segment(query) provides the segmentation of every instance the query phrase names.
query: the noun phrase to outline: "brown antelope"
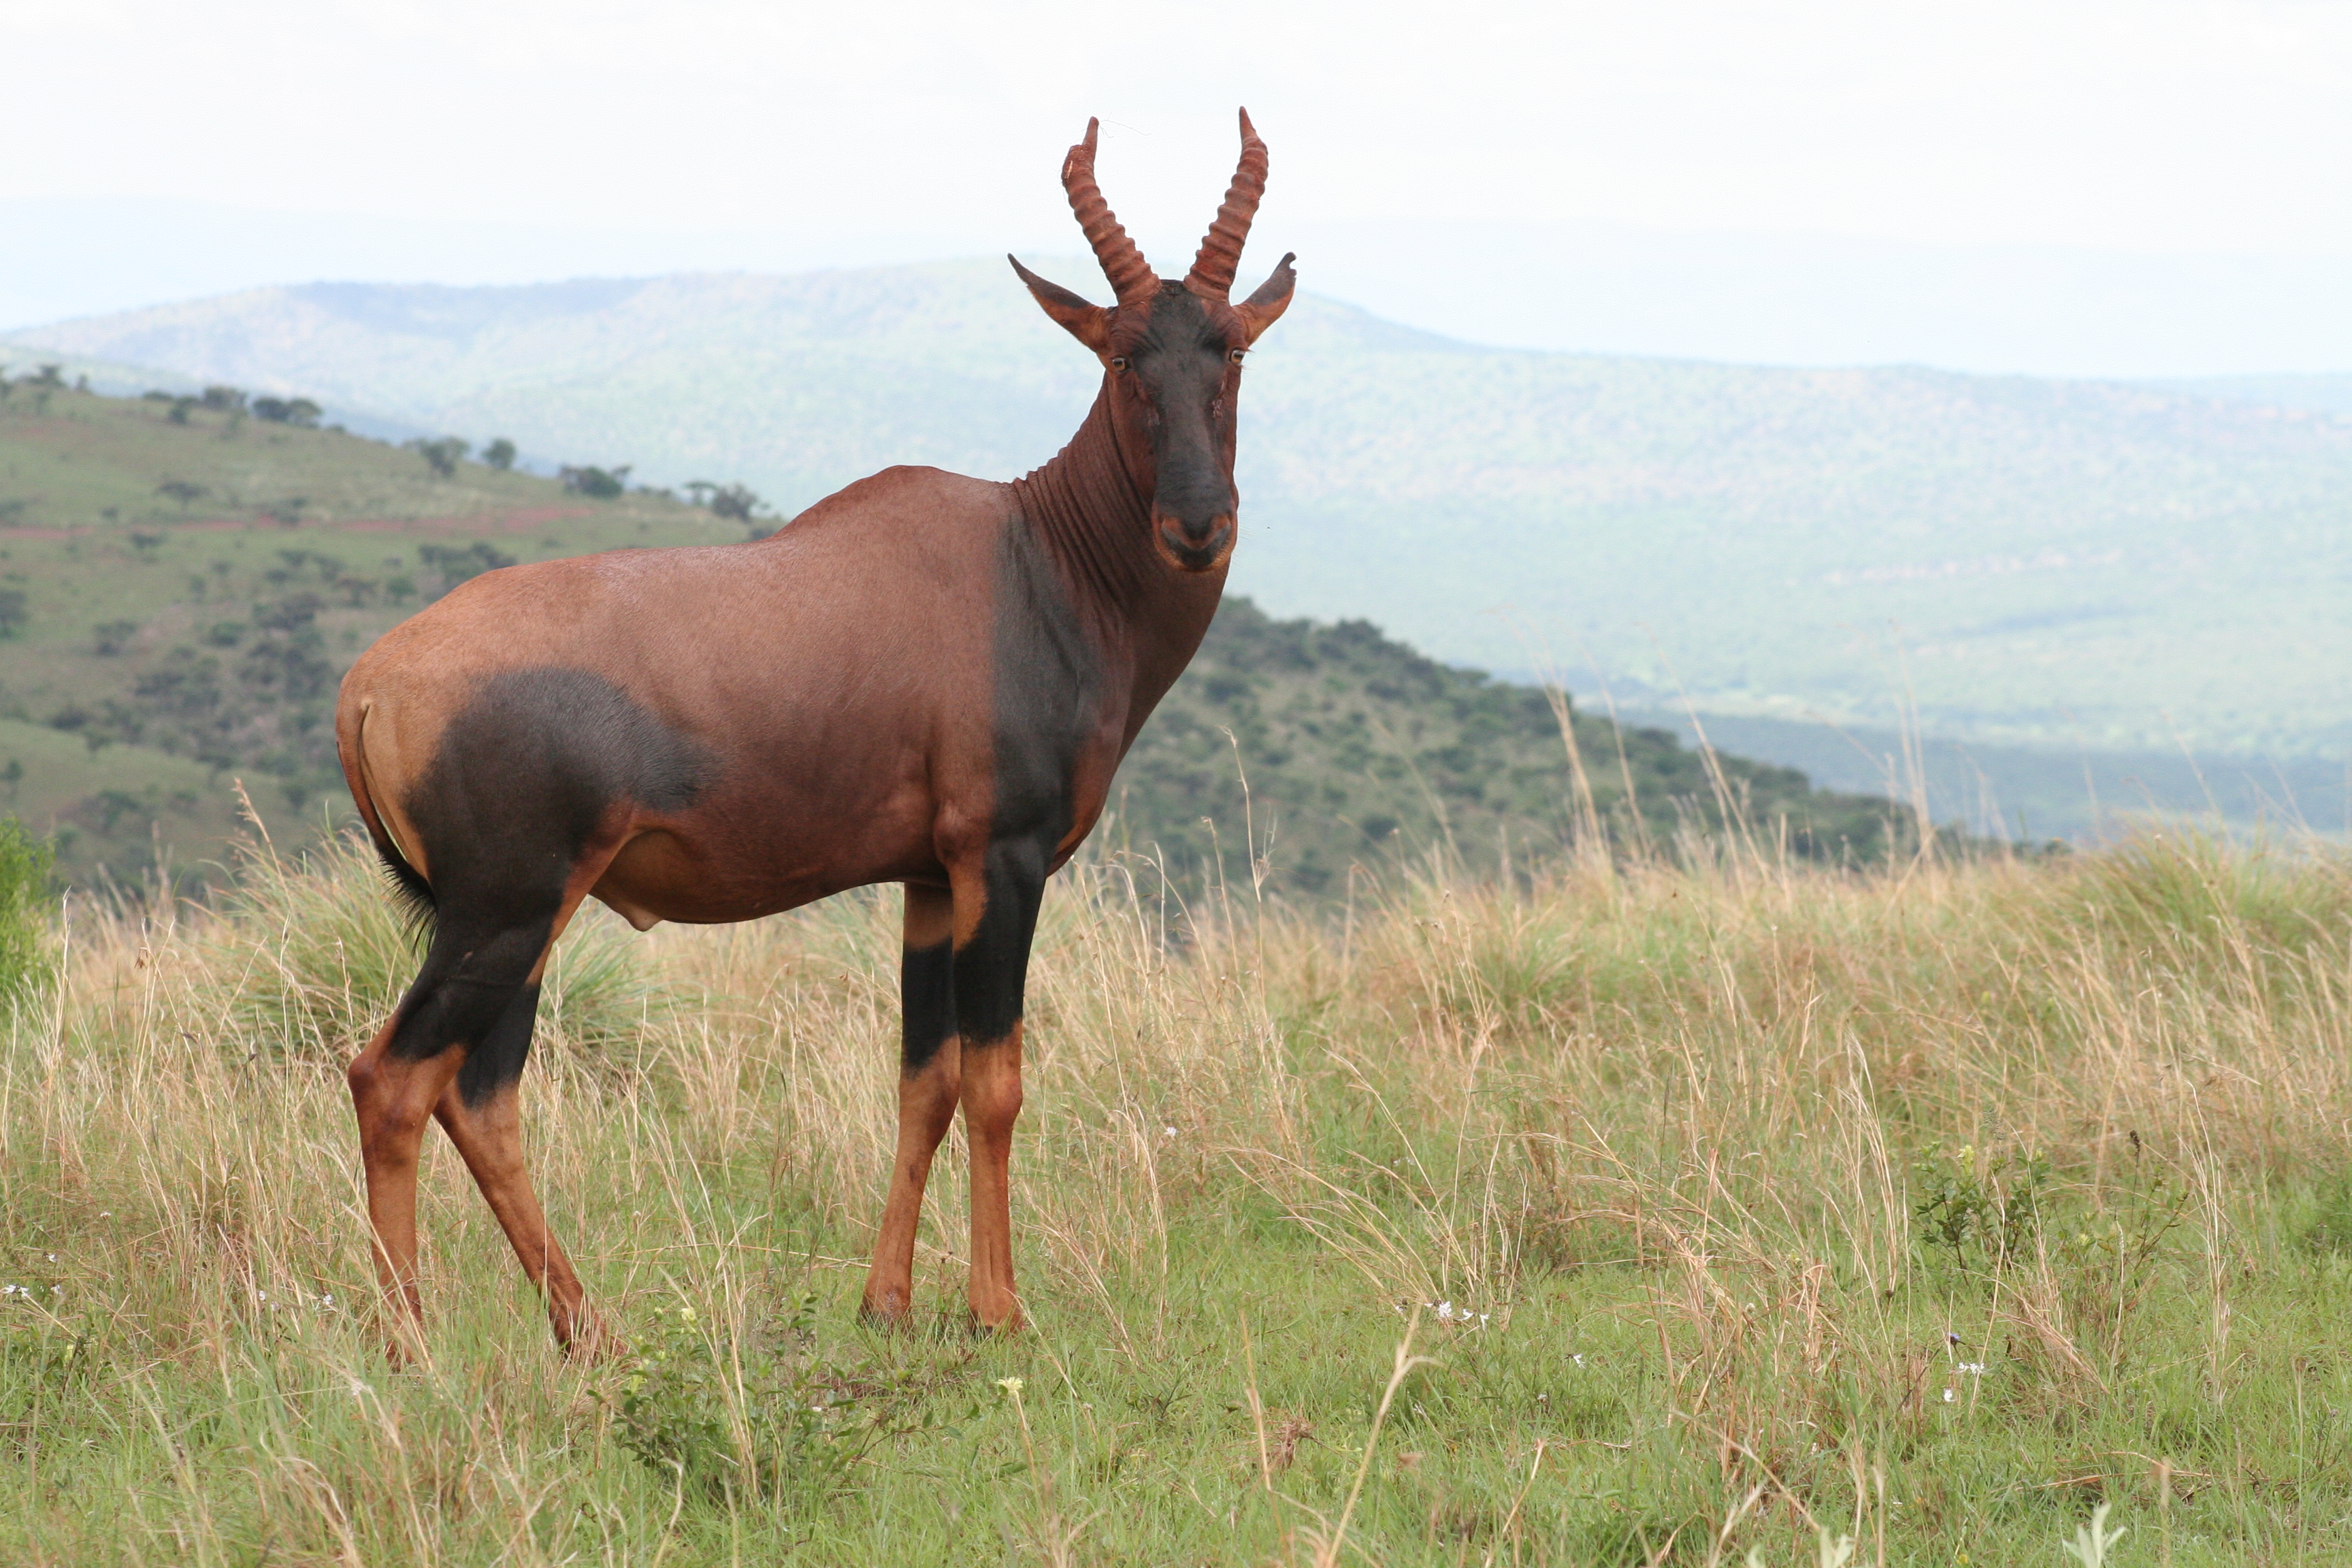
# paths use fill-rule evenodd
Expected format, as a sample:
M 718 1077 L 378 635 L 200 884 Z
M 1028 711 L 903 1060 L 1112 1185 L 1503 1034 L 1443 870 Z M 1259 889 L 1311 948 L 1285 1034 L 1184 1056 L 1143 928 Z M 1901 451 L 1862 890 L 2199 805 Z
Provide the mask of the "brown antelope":
M 1010 484 L 901 466 L 849 485 L 764 541 L 730 546 L 623 552 L 511 567 L 475 578 L 379 640 L 343 680 L 336 720 L 340 758 L 368 832 L 400 887 L 433 921 L 426 957 L 396 1012 L 350 1066 L 378 1270 L 401 1348 L 421 1329 L 415 1193 L 423 1128 L 436 1118 L 461 1153 L 569 1349 L 593 1348 L 602 1335 L 574 1269 L 550 1233 L 523 1163 L 517 1098 L 548 953 L 585 897 L 595 897 L 635 924 L 748 921 L 865 884 L 904 884 L 903 1035 L 896 1160 L 863 1302 L 886 1323 L 908 1311 L 917 1222 L 932 1156 L 961 1102 L 971 1152 L 969 1309 L 979 1326 L 1018 1327 L 1008 1207 L 1010 1141 L 1021 1105 L 1024 973 L 1045 882 L 1091 830 L 1125 749 L 1194 652 L 1216 609 L 1236 533 L 1236 408 L 1244 354 L 1292 298 L 1292 256 L 1240 305 L 1228 296 L 1265 178 L 1267 154 L 1244 111 L 1238 172 L 1187 277 L 1161 282 L 1111 213 L 1095 180 L 1096 122 L 1062 165 L 1067 197 L 1117 296 L 1106 309 L 1012 264 L 1044 311 L 1100 358 L 1105 378 L 1083 426 L 1052 461 Z

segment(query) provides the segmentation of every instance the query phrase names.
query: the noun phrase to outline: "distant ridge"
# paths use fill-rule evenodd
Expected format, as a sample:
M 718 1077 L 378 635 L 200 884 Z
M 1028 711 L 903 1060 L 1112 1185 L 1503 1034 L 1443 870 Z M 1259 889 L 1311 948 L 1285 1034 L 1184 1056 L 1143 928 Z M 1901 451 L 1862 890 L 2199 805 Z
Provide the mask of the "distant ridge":
M 2326 756 L 2352 754 L 2352 417 L 2321 397 L 2336 378 L 2292 377 L 2300 403 L 2235 382 L 2159 385 L 1957 374 L 1916 368 L 1803 370 L 1484 349 L 1412 331 L 1310 294 L 1255 354 L 1244 405 L 1244 539 L 1234 583 L 1279 615 L 1367 616 L 1440 657 L 1509 672 L 1554 659 L 1576 685 L 1658 700 L 1680 689 L 1707 710 L 1898 722 L 1979 741 Z M 786 509 L 894 461 L 1009 478 L 1050 456 L 1080 417 L 1098 374 L 1032 306 L 999 259 L 780 276 L 714 274 L 482 289 L 329 284 L 264 289 L 18 332 L 0 358 L 47 351 L 317 398 L 341 416 L 517 442 L 562 461 L 628 462 L 655 482 L 741 479 Z M 1090 265 L 1042 260 L 1047 274 L 1088 288 Z

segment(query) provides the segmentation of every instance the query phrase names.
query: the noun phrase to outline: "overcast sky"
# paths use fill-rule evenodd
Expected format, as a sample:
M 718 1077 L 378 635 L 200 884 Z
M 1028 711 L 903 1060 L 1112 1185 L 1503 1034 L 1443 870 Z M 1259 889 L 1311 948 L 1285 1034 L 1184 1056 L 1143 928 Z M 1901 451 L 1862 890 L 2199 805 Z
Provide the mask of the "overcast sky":
M 2199 342 L 2132 363 L 2128 312 L 2053 369 L 2352 369 L 2352 4 L 2333 0 L 2180 4 L 2172 0 L 1568 5 L 835 5 L 592 0 L 0 1 L 0 220 L 17 214 L 16 243 L 0 231 L 1 323 L 302 276 L 305 268 L 460 282 L 664 267 L 786 266 L 1067 247 L 1073 238 L 1055 176 L 1061 150 L 1099 113 L 1106 191 L 1165 267 L 1181 268 L 1232 170 L 1234 104 L 1247 102 L 1272 148 L 1274 174 L 1251 277 L 1299 236 L 1324 239 L 1322 280 L 1391 313 L 1500 341 L 1763 358 L 1971 357 L 1935 334 L 1973 283 L 1913 299 L 1899 280 L 1935 260 L 2002 256 L 2026 271 L 1984 310 L 2061 321 L 2095 312 L 2099 277 L 2154 289 L 2277 296 L 2230 306 Z M 1653 273 L 1708 293 L 1707 268 L 1788 268 L 1799 295 L 1812 257 L 1832 274 L 1846 256 L 1895 293 L 1862 305 L 1916 319 L 1850 342 L 1838 336 L 1837 296 L 1879 286 L 1845 281 L 1791 310 L 1785 338 L 1739 338 L 1751 310 L 1715 311 L 1674 342 L 1677 298 L 1642 289 Z M 1626 298 L 1613 316 L 1538 300 L 1548 253 L 1588 262 L 1608 251 Z M 2043 278 L 2091 269 L 2084 306 Z M 2039 328 L 1978 360 L 2029 360 Z M 1387 235 L 1417 237 L 1411 266 L 1386 260 Z M 244 209 L 251 253 L 220 237 Z M 1475 307 L 1425 299 L 1452 279 Z

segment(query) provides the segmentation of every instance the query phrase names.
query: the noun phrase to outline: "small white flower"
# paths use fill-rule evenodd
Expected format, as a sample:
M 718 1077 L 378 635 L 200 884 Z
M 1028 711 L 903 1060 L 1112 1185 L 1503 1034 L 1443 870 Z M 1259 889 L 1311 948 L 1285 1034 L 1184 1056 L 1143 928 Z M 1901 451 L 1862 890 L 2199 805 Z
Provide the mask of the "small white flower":
M 356 1398 L 371 1397 L 374 1392 L 370 1384 L 355 1375 L 349 1378 L 348 1388 L 351 1394 Z
M 1024 1380 L 1017 1376 L 1009 1376 L 997 1380 L 997 1385 L 1003 1389 L 1010 1394 L 1017 1398 L 1025 1386 Z
M 1163 1127 L 1164 1136 L 1171 1139 L 1178 1136 L 1178 1129 L 1171 1125 Z
M 1573 1353 L 1571 1358 L 1574 1365 L 1580 1369 L 1586 1367 L 1586 1359 L 1583 1353 Z
M 48 1263 L 54 1264 L 58 1262 L 58 1258 L 56 1254 L 52 1253 L 45 1254 L 46 1259 Z
M 1956 1370 L 1959 1373 L 1971 1375 L 1981 1376 L 1987 1373 L 1986 1363 L 1964 1362 L 1958 1363 Z
M 98 1217 L 104 1219 L 112 1217 L 111 1211 L 101 1211 Z
M 1947 1403 L 1956 1402 L 1956 1391 L 1952 1388 L 1948 1386 L 1943 1391 L 1943 1400 Z

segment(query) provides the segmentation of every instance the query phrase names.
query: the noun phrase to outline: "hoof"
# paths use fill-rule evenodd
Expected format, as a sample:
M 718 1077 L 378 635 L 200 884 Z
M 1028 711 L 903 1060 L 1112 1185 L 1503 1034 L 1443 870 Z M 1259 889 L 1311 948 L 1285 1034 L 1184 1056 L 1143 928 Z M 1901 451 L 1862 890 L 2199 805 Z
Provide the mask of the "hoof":
M 553 1325 L 560 1350 L 566 1361 L 582 1365 L 599 1365 L 625 1358 L 628 1353 L 627 1344 L 593 1312 L 583 1313 L 576 1324 L 568 1325 L 560 1321 Z
M 1016 1305 L 993 1322 L 987 1321 L 975 1310 L 967 1316 L 966 1333 L 972 1338 L 992 1338 L 1008 1337 L 1020 1333 L 1025 1327 L 1024 1317 Z

